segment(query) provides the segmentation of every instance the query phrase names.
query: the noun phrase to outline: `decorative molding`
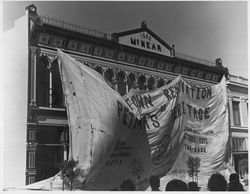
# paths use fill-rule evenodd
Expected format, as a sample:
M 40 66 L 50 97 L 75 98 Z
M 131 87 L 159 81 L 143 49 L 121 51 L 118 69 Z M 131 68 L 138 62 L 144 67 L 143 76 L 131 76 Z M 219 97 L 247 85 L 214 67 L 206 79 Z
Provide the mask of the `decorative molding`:
M 69 52 L 70 55 L 77 60 L 82 60 L 86 62 L 92 67 L 96 65 L 97 64 L 99 64 L 103 67 L 110 67 L 114 68 L 123 69 L 127 71 L 127 72 L 131 71 L 132 72 L 137 71 L 141 72 L 145 74 L 149 74 L 153 76 L 159 76 L 160 74 L 160 77 L 164 78 L 168 77 L 169 78 L 174 79 L 178 74 L 173 73 L 170 71 L 166 71 L 166 69 L 162 70 L 160 70 L 156 68 L 152 69 L 145 66 L 140 66 L 128 63 L 124 61 L 125 62 L 119 62 L 114 60 L 103 58 L 104 57 L 92 56 L 89 55 L 85 56 L 83 54 L 76 52 L 65 51 L 66 53 Z M 183 75 L 186 79 L 191 81 L 194 82 L 200 82 L 200 81 L 204 82 L 204 85 L 209 85 L 217 83 L 217 82 L 209 80 L 205 80 L 200 78 L 192 77 L 192 78 L 188 75 Z M 53 48 L 42 48 L 42 52 L 48 54 L 52 56 L 56 56 L 56 51 L 52 50 L 47 50 Z M 165 64 L 167 69 L 171 68 L 172 71 L 172 68 L 173 64 L 167 63 L 163 63 Z M 187 68 L 188 67 L 181 67 L 183 68 Z M 186 70 L 184 69 L 184 73 Z
M 38 143 L 36 142 L 30 142 L 30 141 L 26 143 L 26 150 L 29 152 L 35 152 L 37 148 Z

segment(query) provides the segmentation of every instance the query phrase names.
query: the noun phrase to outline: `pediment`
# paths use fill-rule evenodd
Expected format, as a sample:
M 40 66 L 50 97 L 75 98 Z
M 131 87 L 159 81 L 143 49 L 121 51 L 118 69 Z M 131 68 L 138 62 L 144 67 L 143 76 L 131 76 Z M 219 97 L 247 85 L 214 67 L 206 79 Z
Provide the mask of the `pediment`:
M 171 56 L 171 52 L 172 48 L 164 41 L 162 39 L 149 29 L 148 29 L 146 25 L 142 25 L 142 27 L 136 29 L 118 33 L 113 34 L 116 38 L 119 44 L 120 44 L 132 47 L 150 52 L 151 52 L 167 56 Z

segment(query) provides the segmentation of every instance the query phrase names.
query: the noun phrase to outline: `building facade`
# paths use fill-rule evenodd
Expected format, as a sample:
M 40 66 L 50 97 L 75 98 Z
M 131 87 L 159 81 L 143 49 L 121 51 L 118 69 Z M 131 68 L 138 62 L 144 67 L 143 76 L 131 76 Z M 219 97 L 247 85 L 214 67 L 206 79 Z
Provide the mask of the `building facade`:
M 245 178 L 248 173 L 248 79 L 239 76 L 229 75 L 229 80 L 227 85 L 228 89 L 229 108 L 230 114 L 230 127 L 232 154 L 233 154 L 235 169 L 239 174 L 241 178 Z
M 14 111 L 10 111 L 5 114 L 5 122 L 10 123 L 15 119 L 15 123 L 7 133 L 9 137 L 17 131 L 22 134 L 22 138 L 17 137 L 15 142 L 5 142 L 14 149 L 20 149 L 20 153 L 26 152 L 26 157 L 19 160 L 19 165 L 24 164 L 26 169 L 18 169 L 18 173 L 25 173 L 25 183 L 29 184 L 52 176 L 58 172 L 63 161 L 67 160 L 68 150 L 68 124 L 56 53 L 56 48 L 60 49 L 82 63 L 94 69 L 105 77 L 109 84 L 122 95 L 126 94 L 132 87 L 142 90 L 150 90 L 156 87 L 160 87 L 172 81 L 176 76 L 181 75 L 195 85 L 207 86 L 219 83 L 224 75 L 228 77 L 228 70 L 222 66 L 221 59 L 216 59 L 215 63 L 194 58 L 178 53 L 173 45 L 169 45 L 148 28 L 146 22 L 142 22 L 140 28 L 118 33 L 109 34 L 81 27 L 57 20 L 37 15 L 37 8 L 32 4 L 26 8 L 26 14 L 15 22 L 15 26 L 5 33 L 5 43 L 14 49 L 4 51 L 4 60 L 6 67 L 6 73 L 12 75 L 8 85 L 15 85 L 15 90 L 8 91 L 8 95 L 4 96 L 6 110 L 10 107 L 19 107 Z M 234 154 L 236 163 L 241 163 L 242 159 L 247 157 L 247 147 L 243 152 L 235 150 Z M 15 165 L 16 155 L 7 155 L 6 162 L 12 159 Z M 16 96 L 17 91 L 21 96 L 17 102 L 10 95 Z M 236 123 L 231 126 L 231 130 L 238 130 Z M 247 138 L 247 129 L 244 125 L 243 131 Z M 26 146 L 17 146 L 26 141 Z M 233 89 L 231 99 L 235 99 Z M 235 88 L 234 83 L 231 79 L 232 88 Z M 244 85 L 243 90 L 247 90 L 247 85 Z M 239 141 L 233 137 L 233 142 Z M 242 96 L 247 98 L 247 93 Z M 242 117 L 242 122 L 246 119 Z

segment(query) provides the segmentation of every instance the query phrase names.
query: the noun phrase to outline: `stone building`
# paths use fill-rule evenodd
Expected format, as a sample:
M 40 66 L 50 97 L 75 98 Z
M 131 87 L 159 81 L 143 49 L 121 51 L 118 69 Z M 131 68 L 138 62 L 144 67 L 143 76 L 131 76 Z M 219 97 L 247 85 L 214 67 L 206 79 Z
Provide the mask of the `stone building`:
M 47 17 L 39 16 L 35 5 L 26 7 L 26 14 L 22 17 L 15 21 L 14 27 L 4 33 L 4 78 L 5 82 L 4 105 L 4 161 L 4 178 L 7 186 L 23 184 L 22 181 L 28 184 L 50 177 L 57 173 L 63 161 L 67 160 L 68 150 L 68 125 L 56 54 L 57 47 L 82 63 L 94 69 L 105 77 L 112 87 L 122 95 L 126 94 L 132 87 L 142 90 L 150 90 L 156 87 L 160 87 L 170 82 L 177 76 L 181 75 L 195 85 L 207 86 L 219 83 L 223 75 L 228 76 L 228 69 L 223 67 L 220 59 L 211 62 L 187 56 L 177 52 L 174 46 L 168 44 L 147 27 L 146 22 L 142 22 L 140 28 L 117 33 L 109 34 L 89 29 Z M 230 79 L 230 87 L 233 110 L 236 110 L 235 97 L 233 88 L 237 89 L 237 83 Z M 231 127 L 233 142 L 241 142 L 241 136 L 234 137 L 238 130 L 237 120 Z M 234 155 L 239 165 L 247 155 L 247 146 L 239 155 L 236 149 Z M 245 93 L 239 99 L 239 103 L 247 99 L 247 85 L 241 88 Z M 239 129 L 244 131 L 244 137 L 248 134 L 245 125 Z M 242 114 L 241 123 L 244 124 L 246 118 Z M 16 177 L 11 174 L 10 170 L 15 170 Z M 241 170 L 238 166 L 236 170 Z
M 231 144 L 235 167 L 236 172 L 240 173 L 241 178 L 245 177 L 248 172 L 248 79 L 238 76 L 233 75 L 229 75 L 229 80 L 227 85 L 228 87 L 229 109 L 230 113 L 230 124 Z

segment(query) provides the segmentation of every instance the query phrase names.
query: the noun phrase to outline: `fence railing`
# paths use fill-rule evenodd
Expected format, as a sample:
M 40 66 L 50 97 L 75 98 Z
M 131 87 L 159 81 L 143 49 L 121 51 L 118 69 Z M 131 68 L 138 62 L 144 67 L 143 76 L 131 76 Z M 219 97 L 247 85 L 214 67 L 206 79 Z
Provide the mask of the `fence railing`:
M 74 24 L 64 21 L 60 20 L 56 18 L 53 18 L 45 16 L 40 16 L 40 19 L 41 17 L 43 23 L 51 25 L 65 29 L 70 30 L 81 33 L 93 36 L 100 38 L 111 40 L 111 34 L 106 33 L 93 29 L 88 28 Z
M 175 57 L 178 58 L 190 61 L 197 63 L 198 63 L 210 66 L 214 66 L 217 64 L 214 62 L 210 61 L 202 59 L 201 59 L 194 57 L 190 56 L 177 52 L 175 52 Z

